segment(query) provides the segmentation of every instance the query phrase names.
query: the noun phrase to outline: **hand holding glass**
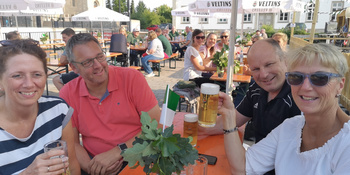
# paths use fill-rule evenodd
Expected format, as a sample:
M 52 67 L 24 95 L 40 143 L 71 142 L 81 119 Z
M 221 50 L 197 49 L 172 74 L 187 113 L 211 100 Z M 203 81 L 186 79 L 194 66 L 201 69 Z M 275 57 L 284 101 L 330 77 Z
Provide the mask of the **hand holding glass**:
M 67 145 L 65 141 L 61 140 L 57 140 L 49 142 L 48 143 L 44 145 L 44 151 L 45 153 L 50 151 L 51 150 L 64 150 L 64 155 L 51 157 L 51 159 L 57 158 L 61 158 L 62 160 L 62 162 L 66 162 L 68 160 L 68 156 Z M 70 175 L 70 172 L 68 168 L 66 170 L 65 168 L 65 173 L 61 174 L 64 175 Z
M 199 125 L 203 127 L 214 127 L 216 123 L 216 119 L 218 110 L 218 101 L 219 97 L 218 95 L 220 88 L 220 86 L 216 84 L 208 83 L 203 83 L 201 86 L 200 100 L 199 105 Z

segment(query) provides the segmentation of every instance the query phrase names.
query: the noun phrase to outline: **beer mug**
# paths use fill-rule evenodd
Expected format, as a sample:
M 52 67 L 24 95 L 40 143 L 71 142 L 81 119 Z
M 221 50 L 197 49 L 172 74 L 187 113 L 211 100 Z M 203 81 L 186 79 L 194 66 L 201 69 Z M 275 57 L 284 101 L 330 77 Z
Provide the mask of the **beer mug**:
M 192 146 L 196 146 L 197 142 L 198 120 L 198 115 L 196 114 L 186 114 L 184 118 L 184 127 L 183 136 L 185 137 L 189 137 L 190 135 L 193 139 L 191 143 Z
M 218 95 L 220 88 L 220 86 L 216 84 L 208 83 L 204 83 L 202 84 L 201 85 L 201 89 L 199 107 L 199 125 L 203 127 L 214 127 L 216 123 L 216 120 L 218 108 L 218 99 L 219 99 Z

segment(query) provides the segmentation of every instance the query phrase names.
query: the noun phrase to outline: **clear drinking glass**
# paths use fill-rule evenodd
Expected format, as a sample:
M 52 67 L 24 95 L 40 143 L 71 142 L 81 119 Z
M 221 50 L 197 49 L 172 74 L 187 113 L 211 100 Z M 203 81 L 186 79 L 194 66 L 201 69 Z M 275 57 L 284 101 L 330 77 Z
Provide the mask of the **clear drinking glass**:
M 203 156 L 199 156 L 197 160 L 196 160 L 194 165 L 189 164 L 186 168 L 186 175 L 207 175 L 207 170 L 208 162 L 207 158 L 206 158 Z
M 51 157 L 51 159 L 57 158 L 61 158 L 63 161 L 67 161 L 68 159 L 68 154 L 67 145 L 65 141 L 61 140 L 57 140 L 49 142 L 44 145 L 44 152 L 47 152 L 51 150 L 64 150 L 64 155 Z M 68 167 L 66 170 L 65 168 L 65 173 L 61 174 L 64 175 L 70 175 L 70 172 Z

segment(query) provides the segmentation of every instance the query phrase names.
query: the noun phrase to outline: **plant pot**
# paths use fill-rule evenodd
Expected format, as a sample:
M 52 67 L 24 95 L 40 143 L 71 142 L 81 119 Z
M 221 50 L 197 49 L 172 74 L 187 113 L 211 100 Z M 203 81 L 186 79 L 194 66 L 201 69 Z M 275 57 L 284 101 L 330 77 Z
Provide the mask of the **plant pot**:
M 224 69 L 222 69 L 218 67 L 217 68 L 217 73 L 219 78 L 222 78 L 224 75 Z

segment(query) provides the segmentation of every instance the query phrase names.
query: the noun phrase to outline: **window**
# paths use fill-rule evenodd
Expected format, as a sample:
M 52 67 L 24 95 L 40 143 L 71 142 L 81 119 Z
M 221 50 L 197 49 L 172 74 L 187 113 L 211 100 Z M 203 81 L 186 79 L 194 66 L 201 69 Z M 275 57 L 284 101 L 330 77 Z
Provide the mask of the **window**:
M 284 13 L 280 12 L 279 19 L 280 22 L 289 22 L 288 16 L 289 18 L 289 13 Z
M 182 17 L 182 19 L 181 23 L 185 24 L 189 24 L 190 22 L 190 17 Z
M 244 22 L 252 22 L 251 15 L 252 14 L 244 14 Z
M 72 0 L 72 6 L 75 7 L 75 0 Z
M 332 2 L 331 12 L 332 11 L 333 12 L 343 9 L 343 4 L 344 6 L 343 2 Z M 336 19 L 336 15 L 334 12 L 331 16 L 331 19 L 329 20 L 334 21 L 336 20 L 335 17 Z
M 208 24 L 208 18 L 200 18 L 199 23 L 200 24 Z
M 307 8 L 307 14 L 306 15 L 307 19 L 305 20 L 309 21 L 312 21 L 313 19 L 313 17 L 315 5 L 314 3 L 308 3 Z
M 218 24 L 227 24 L 228 23 L 228 19 L 226 18 L 219 18 L 217 21 Z

